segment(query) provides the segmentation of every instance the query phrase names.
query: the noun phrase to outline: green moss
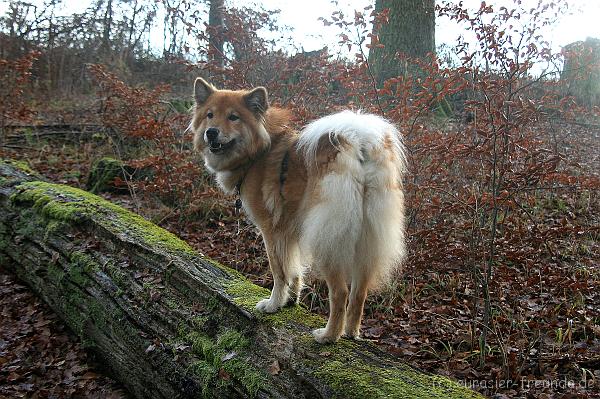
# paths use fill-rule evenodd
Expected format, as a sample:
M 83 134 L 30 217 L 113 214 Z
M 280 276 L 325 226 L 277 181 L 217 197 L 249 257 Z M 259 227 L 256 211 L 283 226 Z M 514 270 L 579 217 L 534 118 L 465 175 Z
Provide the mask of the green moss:
M 116 159 L 108 157 L 105 157 L 95 161 L 91 168 L 86 188 L 93 193 L 97 193 L 110 190 L 110 189 L 115 187 L 113 183 L 117 177 L 122 177 L 123 173 L 123 168 L 124 166 L 122 162 Z
M 202 334 L 198 332 L 192 331 L 185 336 L 185 340 L 191 344 L 192 351 L 203 359 L 212 363 L 214 363 L 215 350 L 214 346 L 213 341 L 209 336 Z
M 192 331 L 185 333 L 183 340 L 191 345 L 192 351 L 200 359 L 193 363 L 190 369 L 201 382 L 203 396 L 209 396 L 209 393 L 213 393 L 213 386 L 224 389 L 236 380 L 250 396 L 254 397 L 267 381 L 265 375 L 246 360 L 246 354 L 250 344 L 249 339 L 237 330 L 225 330 L 214 339 L 196 331 Z M 222 379 L 221 370 L 230 377 Z
M 22 217 L 18 220 L 14 227 L 16 235 L 27 237 L 33 235 L 39 228 L 36 223 L 38 219 L 36 216 L 35 211 L 31 209 L 27 209 L 22 212 Z
M 92 321 L 95 327 L 99 330 L 105 330 L 108 322 L 107 319 L 107 312 L 104 306 L 98 302 L 95 298 L 87 300 L 87 313 L 89 317 L 90 321 Z
M 299 305 L 288 306 L 283 308 L 277 312 L 272 314 L 268 314 L 256 311 L 255 307 L 258 301 L 269 297 L 271 292 L 267 289 L 254 284 L 242 276 L 236 276 L 227 284 L 226 291 L 232 298 L 235 303 L 256 316 L 261 320 L 268 322 L 276 326 L 281 326 L 291 323 L 304 325 L 310 328 L 322 327 L 326 321 L 320 316 L 310 312 L 306 309 Z
M 209 317 L 207 316 L 194 316 L 196 317 L 192 317 L 191 322 L 192 328 L 199 329 L 203 328 L 204 325 L 209 321 Z
M 311 336 L 303 335 L 300 339 L 300 343 L 308 353 L 327 353 L 327 355 L 304 359 L 310 369 L 314 369 L 317 378 L 328 383 L 333 389 L 333 398 L 342 398 L 346 399 L 357 398 L 383 398 L 422 399 L 441 398 L 448 399 L 459 398 L 463 399 L 474 398 L 482 398 L 482 396 L 442 376 L 431 375 L 414 369 L 406 365 L 390 364 L 386 367 L 387 360 L 376 358 L 367 359 L 364 355 L 364 347 L 355 341 L 343 339 L 334 344 L 325 345 L 317 344 Z
M 90 329 L 102 331 L 107 330 L 109 324 L 114 325 L 112 321 L 119 318 L 119 311 L 109 312 L 104 304 L 98 301 L 95 297 L 91 297 L 72 287 L 62 289 L 66 294 L 63 301 L 58 304 L 63 310 L 60 314 L 64 315 L 64 319 L 71 330 L 80 338 L 83 345 L 87 347 L 92 347 L 96 345 L 94 339 L 90 337 Z M 72 282 L 73 277 L 71 276 L 67 279 L 63 279 L 60 283 L 64 287 Z M 126 325 L 118 325 L 123 329 Z M 135 334 L 135 331 L 130 331 L 131 334 Z
M 38 176 L 39 176 L 38 173 L 33 170 L 26 161 L 16 160 L 4 160 L 3 162 L 13 166 L 26 173 L 31 175 Z
M 47 273 L 48 277 L 54 285 L 55 284 L 60 284 L 62 280 L 64 277 L 64 271 L 59 265 L 53 264 L 49 264 L 47 269 Z
M 90 280 L 89 274 L 94 272 L 100 270 L 100 266 L 95 261 L 92 257 L 82 252 L 76 251 L 70 254 L 70 264 L 67 272 L 71 281 L 82 288 L 90 284 Z
M 271 292 L 267 289 L 254 284 L 243 277 L 235 276 L 227 286 L 226 291 L 233 298 L 234 302 L 252 313 L 255 306 L 261 299 L 268 298 Z
M 32 176 L 36 178 L 40 178 L 42 177 L 30 168 L 27 162 L 22 161 L 10 160 L 6 160 L 0 159 L 0 174 L 2 179 L 1 184 L 3 186 L 8 185 L 12 183 L 21 181 L 26 180 L 30 180 Z
M 261 373 L 254 369 L 254 366 L 249 363 L 245 360 L 235 358 L 223 363 L 223 369 L 229 374 L 236 377 L 237 382 L 238 380 L 251 397 L 255 397 L 258 392 L 266 383 L 266 377 Z
M 262 320 L 277 326 L 285 325 L 290 323 L 301 324 L 311 328 L 321 327 L 325 324 L 325 320 L 320 316 L 312 313 L 301 306 L 296 305 L 285 307 L 277 312 L 272 314 L 268 314 L 256 311 L 255 307 L 258 301 L 269 297 L 271 293 L 268 289 L 259 286 L 251 282 L 241 273 L 235 270 L 229 268 L 209 258 L 203 258 L 232 277 L 226 283 L 226 291 L 232 298 L 235 303 Z
M 80 287 L 85 287 L 90 284 L 89 283 L 89 278 L 84 274 L 83 270 L 75 266 L 71 266 L 73 267 L 70 267 L 68 273 L 70 281 Z
M 213 365 L 206 361 L 202 360 L 199 360 L 191 364 L 190 371 L 199 379 L 201 387 L 201 392 L 203 397 L 208 397 L 210 392 L 211 383 L 218 379 L 218 371 Z
M 214 311 L 218 309 L 221 303 L 215 296 L 210 296 L 206 302 L 205 306 L 206 310 L 210 311 Z
M 125 272 L 118 266 L 117 266 L 113 260 L 108 260 L 102 267 L 102 269 L 111 279 L 117 288 L 117 296 L 121 296 L 124 292 L 123 289 L 127 283 L 127 277 Z
M 221 349 L 230 350 L 238 349 L 238 350 L 247 348 L 249 345 L 249 340 L 241 333 L 235 330 L 228 330 L 220 334 L 217 338 L 217 347 Z
M 47 241 L 50 236 L 57 232 L 62 230 L 66 227 L 66 223 L 61 221 L 52 220 L 47 223 L 46 227 L 46 231 L 44 237 L 44 241 Z
M 166 298 L 164 301 L 166 305 L 168 308 L 173 310 L 178 309 L 180 308 L 180 304 L 178 303 L 174 300 L 170 298 Z
M 83 252 L 77 251 L 73 251 L 70 255 L 70 260 L 72 264 L 77 266 L 87 272 L 91 272 L 99 270 L 99 266 L 93 258 L 87 254 Z
M 64 314 L 66 323 L 79 337 L 83 337 L 85 335 L 83 333 L 85 324 L 87 320 L 87 316 L 80 307 L 81 303 L 85 303 L 85 299 L 79 292 L 76 291 L 68 293 L 63 306 L 64 310 L 63 314 Z
M 36 181 L 20 184 L 17 191 L 10 199 L 15 202 L 27 202 L 32 203 L 35 210 L 42 213 L 46 217 L 51 220 L 82 223 L 88 220 L 93 220 L 107 230 L 119 236 L 131 238 L 134 242 L 143 244 L 148 247 L 156 248 L 195 255 L 195 251 L 186 243 L 174 235 L 144 219 L 140 216 L 124 209 L 101 198 L 82 190 L 62 185 Z
M 334 390 L 333 398 L 421 398 L 425 399 L 436 398 L 450 399 L 455 398 L 482 398 L 482 396 L 443 377 L 431 375 L 415 370 L 407 366 L 386 369 L 377 364 L 376 370 L 359 359 L 352 359 L 348 361 L 333 360 L 323 362 L 322 366 L 316 371 L 316 376 L 328 382 Z

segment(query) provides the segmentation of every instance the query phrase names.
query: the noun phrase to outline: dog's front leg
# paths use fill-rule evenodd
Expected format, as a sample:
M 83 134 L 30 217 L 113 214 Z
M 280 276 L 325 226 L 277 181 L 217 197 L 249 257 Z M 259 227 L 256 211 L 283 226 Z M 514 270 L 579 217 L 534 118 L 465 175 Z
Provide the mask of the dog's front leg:
M 269 263 L 273 278 L 274 283 L 270 298 L 261 300 L 256 304 L 256 309 L 262 312 L 273 313 L 277 311 L 286 304 L 289 298 L 289 293 L 288 286 L 284 270 L 284 261 L 273 242 L 265 237 L 264 241 L 266 247 Z

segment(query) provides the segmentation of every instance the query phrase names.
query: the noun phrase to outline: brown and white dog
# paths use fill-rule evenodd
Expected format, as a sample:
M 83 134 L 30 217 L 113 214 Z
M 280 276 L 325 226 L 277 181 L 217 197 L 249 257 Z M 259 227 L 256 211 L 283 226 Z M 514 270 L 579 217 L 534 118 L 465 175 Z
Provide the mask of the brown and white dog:
M 299 300 L 304 272 L 309 265 L 315 274 L 326 281 L 329 290 L 330 312 L 326 327 L 312 332 L 319 343 L 334 342 L 343 334 L 351 338 L 358 338 L 365 298 L 369 289 L 380 286 L 400 264 L 405 254 L 403 176 L 405 165 L 404 150 L 398 130 L 381 117 L 347 111 L 328 116 L 311 123 L 299 134 L 288 128 L 289 111 L 269 106 L 266 88 L 258 87 L 248 91 L 218 90 L 199 77 L 194 84 L 195 107 L 191 127 L 194 133 L 194 148 L 202 154 L 207 168 L 216 175 L 216 179 L 226 193 L 239 193 L 246 213 L 262 233 L 274 282 L 270 298 L 259 301 L 256 307 L 259 311 L 273 313 L 288 303 L 291 293 Z

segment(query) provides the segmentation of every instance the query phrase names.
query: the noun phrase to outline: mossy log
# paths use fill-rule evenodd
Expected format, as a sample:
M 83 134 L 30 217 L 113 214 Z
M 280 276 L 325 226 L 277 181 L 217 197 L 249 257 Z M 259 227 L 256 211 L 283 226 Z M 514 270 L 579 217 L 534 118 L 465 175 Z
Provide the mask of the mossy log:
M 251 283 L 238 273 L 199 254 L 175 236 L 132 213 L 89 193 L 70 187 L 50 183 L 18 165 L 1 162 L 0 168 L 0 257 L 3 265 L 12 270 L 52 307 L 88 348 L 96 352 L 108 369 L 137 398 L 176 398 L 199 397 L 234 398 L 480 398 L 477 394 L 444 377 L 427 374 L 402 364 L 368 343 L 342 340 L 338 344 L 322 346 L 313 341 L 309 329 L 324 325 L 324 319 L 298 306 L 289 307 L 274 315 L 256 314 L 254 304 L 270 292 Z

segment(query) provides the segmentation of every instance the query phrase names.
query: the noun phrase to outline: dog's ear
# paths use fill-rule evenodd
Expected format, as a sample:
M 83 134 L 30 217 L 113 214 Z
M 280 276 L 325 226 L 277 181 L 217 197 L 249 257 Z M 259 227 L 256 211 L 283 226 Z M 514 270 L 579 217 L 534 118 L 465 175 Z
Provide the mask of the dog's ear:
M 202 105 L 216 89 L 210 84 L 203 79 L 199 77 L 195 80 L 194 87 L 194 97 L 197 105 Z
M 269 106 L 267 90 L 263 87 L 256 87 L 244 96 L 245 103 L 249 110 L 250 110 L 256 115 L 263 115 L 267 110 Z

